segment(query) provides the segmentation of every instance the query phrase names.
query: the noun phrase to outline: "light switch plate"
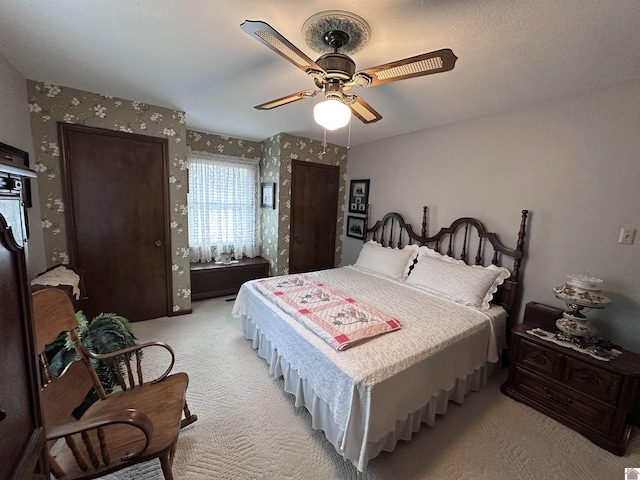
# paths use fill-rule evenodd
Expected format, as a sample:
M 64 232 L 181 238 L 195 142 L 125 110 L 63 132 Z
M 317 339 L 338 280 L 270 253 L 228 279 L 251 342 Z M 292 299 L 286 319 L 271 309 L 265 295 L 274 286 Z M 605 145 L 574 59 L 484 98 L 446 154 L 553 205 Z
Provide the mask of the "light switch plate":
M 632 245 L 634 242 L 636 232 L 636 228 L 631 228 L 621 227 L 619 232 L 618 243 L 621 244 Z

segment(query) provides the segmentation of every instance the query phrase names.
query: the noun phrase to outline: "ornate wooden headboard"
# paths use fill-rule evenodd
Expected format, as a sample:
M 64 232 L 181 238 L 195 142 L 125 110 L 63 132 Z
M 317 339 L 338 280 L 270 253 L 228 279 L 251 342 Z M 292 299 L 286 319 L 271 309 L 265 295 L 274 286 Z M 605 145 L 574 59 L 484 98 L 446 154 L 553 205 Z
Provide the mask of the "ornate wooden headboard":
M 496 233 L 488 232 L 482 223 L 475 218 L 465 217 L 455 220 L 449 227 L 443 228 L 436 234 L 423 240 L 423 244 L 431 247 L 440 253 L 462 260 L 467 264 L 486 265 L 491 264 L 507 268 L 511 271 L 511 275 L 502 285 L 494 296 L 493 303 L 503 306 L 510 315 L 516 305 L 518 299 L 521 263 L 523 256 L 524 242 L 526 231 L 527 210 L 523 209 L 515 248 L 510 248 L 501 243 Z
M 377 221 L 372 227 L 368 228 L 368 212 L 365 216 L 364 235 L 364 241 L 373 240 L 381 244 L 386 247 L 397 248 L 403 248 L 405 245 L 412 244 L 424 245 L 423 238 L 426 237 L 426 228 L 427 222 L 426 218 L 428 207 L 423 206 L 423 219 L 421 235 L 416 234 L 410 224 L 406 223 L 401 214 L 394 212 L 386 213 L 382 219 Z
M 364 241 L 372 239 L 384 246 L 401 248 L 408 244 L 426 245 L 445 255 L 462 260 L 467 264 L 486 265 L 491 264 L 508 268 L 512 274 L 502 285 L 494 296 L 493 303 L 502 306 L 510 316 L 516 306 L 519 296 L 521 262 L 523 257 L 528 211 L 523 209 L 515 248 L 510 248 L 501 243 L 496 233 L 487 231 L 482 222 L 475 218 L 463 217 L 456 220 L 448 227 L 443 227 L 434 236 L 427 236 L 427 215 L 428 207 L 424 205 L 421 235 L 417 235 L 410 225 L 406 223 L 401 215 L 395 212 L 388 213 L 368 229 L 368 217 L 365 217 L 365 232 Z

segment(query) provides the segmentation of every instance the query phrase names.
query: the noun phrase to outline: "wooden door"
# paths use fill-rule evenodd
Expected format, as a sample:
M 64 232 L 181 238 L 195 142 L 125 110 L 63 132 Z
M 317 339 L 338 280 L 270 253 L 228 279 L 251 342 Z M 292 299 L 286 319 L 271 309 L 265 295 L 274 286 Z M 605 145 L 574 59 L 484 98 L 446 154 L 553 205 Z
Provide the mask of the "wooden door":
M 101 312 L 114 312 L 134 321 L 166 316 L 170 311 L 170 260 L 168 241 L 167 143 L 164 139 L 65 124 L 60 124 L 65 188 L 65 205 L 68 225 L 67 232 L 72 264 L 83 270 L 83 279 L 88 298 L 82 302 L 82 307 L 89 318 Z
M 339 167 L 308 162 L 293 161 L 292 168 L 292 191 L 289 272 L 294 273 L 305 272 L 331 268 L 335 266 L 336 227 L 337 219 L 339 181 Z

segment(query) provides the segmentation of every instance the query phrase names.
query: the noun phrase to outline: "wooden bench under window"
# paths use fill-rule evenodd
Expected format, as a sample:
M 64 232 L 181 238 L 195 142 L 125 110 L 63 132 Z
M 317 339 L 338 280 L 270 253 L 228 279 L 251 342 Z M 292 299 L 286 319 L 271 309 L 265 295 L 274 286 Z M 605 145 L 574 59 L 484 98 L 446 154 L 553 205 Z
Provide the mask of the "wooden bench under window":
M 236 294 L 243 283 L 252 279 L 263 278 L 269 276 L 269 261 L 261 257 L 244 258 L 236 263 L 228 264 L 216 264 L 215 262 L 203 263 L 190 263 L 191 289 L 191 296 L 192 300 L 197 300 L 221 296 Z

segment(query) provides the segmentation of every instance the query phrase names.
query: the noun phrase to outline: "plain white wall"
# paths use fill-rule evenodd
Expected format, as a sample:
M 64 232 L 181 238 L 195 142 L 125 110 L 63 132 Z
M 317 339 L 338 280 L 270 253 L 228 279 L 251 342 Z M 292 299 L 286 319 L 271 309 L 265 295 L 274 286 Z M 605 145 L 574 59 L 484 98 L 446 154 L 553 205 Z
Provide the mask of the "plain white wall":
M 587 314 L 601 334 L 631 350 L 640 351 L 640 233 L 633 245 L 618 245 L 617 240 L 620 227 L 640 228 L 640 80 L 535 105 L 522 110 L 483 117 L 353 147 L 349 153 L 348 178 L 370 178 L 371 219 L 375 221 L 388 211 L 398 211 L 419 231 L 423 205 L 429 205 L 429 235 L 461 216 L 476 216 L 508 246 L 515 247 L 521 209 L 529 210 L 522 298 L 519 320 L 526 302 L 537 301 L 560 307 L 565 307 L 552 293 L 551 288 L 565 282 L 567 274 L 587 272 L 604 280 L 603 290 L 612 300 L 612 304 L 603 310 L 592 310 Z M 342 265 L 352 264 L 357 257 L 362 242 L 345 236 Z
M 28 104 L 26 79 L 0 54 L 0 142 L 4 143 L 25 151 L 29 153 L 30 166 L 32 169 L 35 161 Z M 29 279 L 47 268 L 44 255 L 44 244 L 41 226 L 39 201 L 37 184 L 35 179 L 31 180 L 32 199 L 33 207 L 28 209 L 28 217 L 30 225 L 30 238 L 28 246 L 28 269 Z

